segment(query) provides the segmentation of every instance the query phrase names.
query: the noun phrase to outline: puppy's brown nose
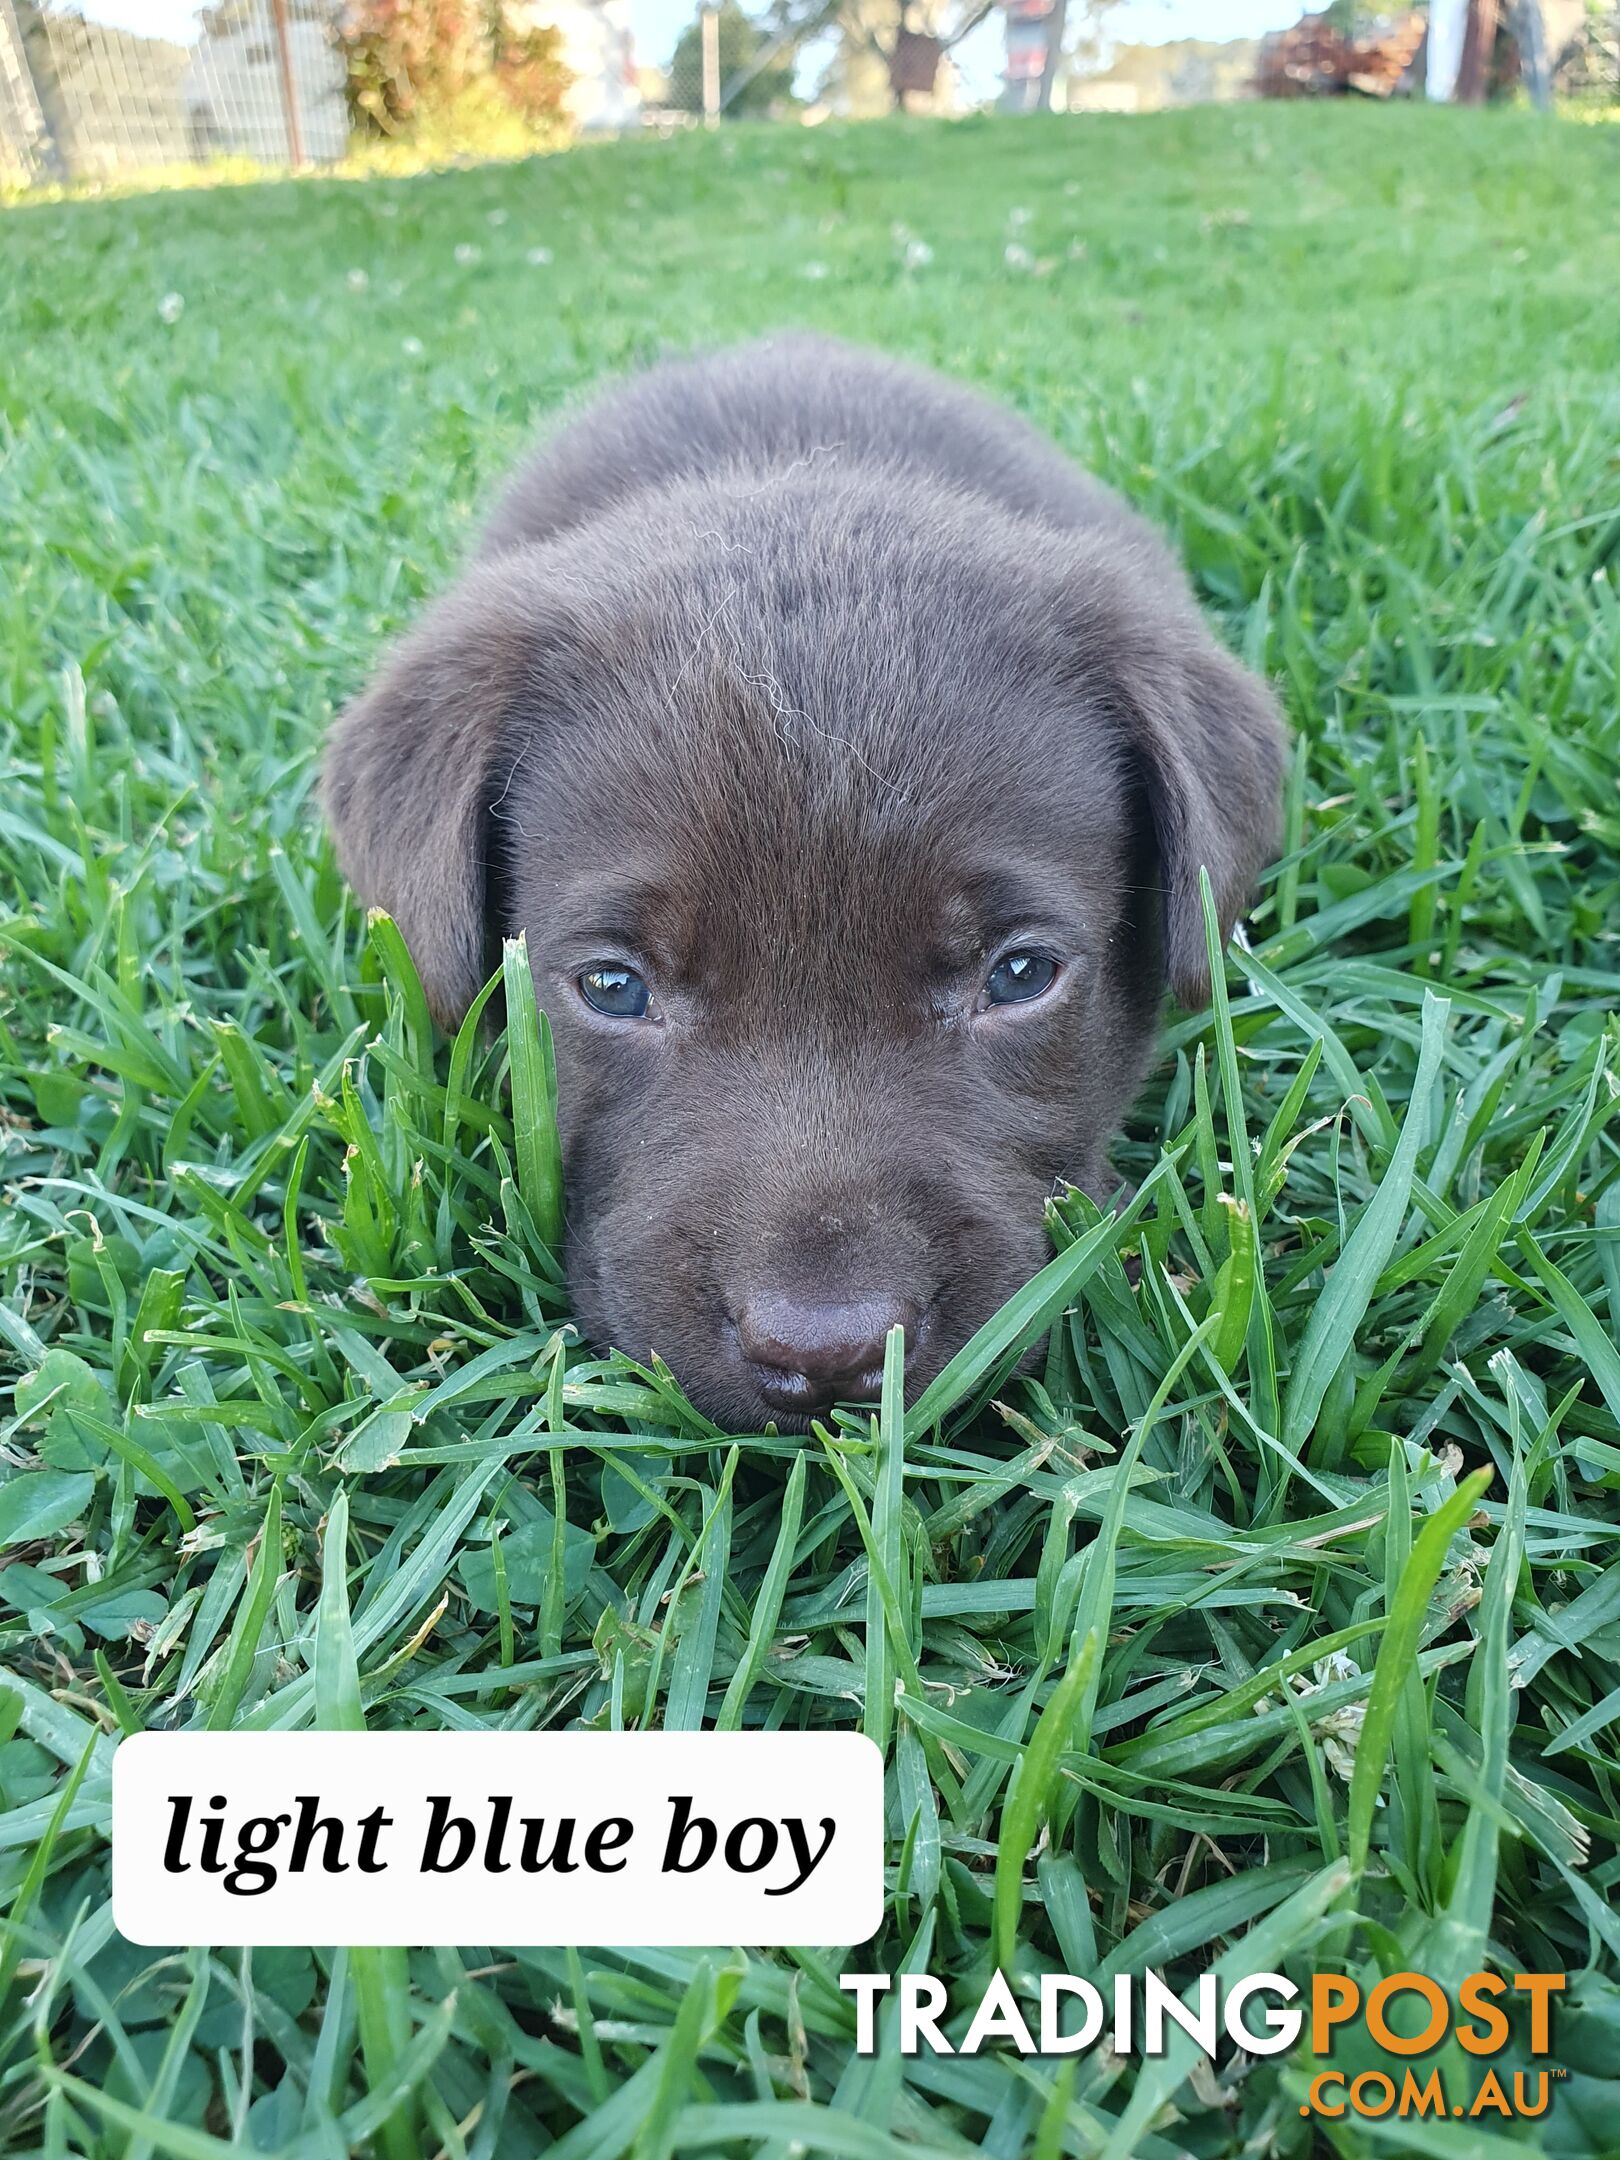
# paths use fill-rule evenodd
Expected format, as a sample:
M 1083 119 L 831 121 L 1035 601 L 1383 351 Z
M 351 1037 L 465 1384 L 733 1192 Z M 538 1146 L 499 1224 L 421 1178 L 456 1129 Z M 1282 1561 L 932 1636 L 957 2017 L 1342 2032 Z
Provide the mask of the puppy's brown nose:
M 909 1340 L 914 1323 L 914 1310 L 896 1297 L 875 1296 L 842 1303 L 814 1302 L 797 1297 L 763 1295 L 748 1300 L 735 1322 L 742 1352 L 753 1367 L 762 1396 L 775 1409 L 802 1412 L 826 1407 L 837 1401 L 873 1401 L 880 1395 L 886 1337 L 893 1325 L 905 1326 Z

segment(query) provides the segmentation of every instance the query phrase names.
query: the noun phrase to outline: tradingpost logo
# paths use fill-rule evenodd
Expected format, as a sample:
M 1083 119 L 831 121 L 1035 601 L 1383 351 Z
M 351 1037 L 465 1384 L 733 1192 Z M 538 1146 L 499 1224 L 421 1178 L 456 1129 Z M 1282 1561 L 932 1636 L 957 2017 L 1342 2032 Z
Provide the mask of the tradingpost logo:
M 1436 1980 L 1417 1972 L 1401 1971 L 1384 1977 L 1365 1995 L 1356 1979 L 1335 1973 L 1318 1974 L 1312 1983 L 1308 2033 L 1309 2054 L 1319 2059 L 1331 2053 L 1336 2035 L 1360 2033 L 1391 2060 L 1387 2068 L 1315 2067 L 1300 2115 L 1336 2119 L 1344 2116 L 1492 2120 L 1534 2119 L 1547 2112 L 1559 2071 L 1544 2061 L 1550 2050 L 1552 2001 L 1567 1985 L 1562 1973 L 1469 1974 L 1459 1986 L 1455 2008 Z M 1528 2004 L 1528 2049 L 1533 2067 L 1499 2071 L 1491 2063 L 1510 2039 L 1509 2007 Z M 1431 2054 L 1450 2037 L 1479 2068 L 1464 2077 L 1430 2063 L 1418 2068 L 1411 2059 Z M 1390 2015 L 1397 2002 L 1402 2004 L 1398 2030 Z
M 856 1999 L 855 2053 L 867 2057 L 892 2044 L 901 2054 L 975 2055 L 988 2048 L 1044 2057 L 1084 2054 L 1101 2045 L 1120 2058 L 1152 2060 L 1165 2055 L 1174 2034 L 1211 2060 L 1227 2042 L 1253 2057 L 1288 2055 L 1307 2074 L 1302 2116 L 1531 2120 L 1546 2113 L 1562 2070 L 1549 2064 L 1553 1999 L 1567 1986 L 1564 1973 L 1468 1974 L 1459 1985 L 1455 2006 L 1437 1981 L 1421 1973 L 1399 1970 L 1367 1989 L 1347 1974 L 1319 1973 L 1306 1991 L 1282 1973 L 1256 1972 L 1228 1984 L 1207 1971 L 1184 1997 L 1160 1972 L 1150 1968 L 1101 1980 L 1048 1971 L 1021 2002 L 1005 1972 L 992 1973 L 963 2029 L 949 2036 L 941 2023 L 952 2007 L 945 1977 L 924 1972 L 844 1972 L 839 1987 Z M 1530 2069 L 1523 2068 L 1522 2038 L 1511 2066 L 1498 2062 L 1517 2024 L 1527 2029 Z M 886 1996 L 894 2013 L 880 2042 L 877 2011 Z M 1442 2063 L 1420 2060 L 1454 2041 Z M 970 2006 L 957 1995 L 955 2010 L 966 2015 Z

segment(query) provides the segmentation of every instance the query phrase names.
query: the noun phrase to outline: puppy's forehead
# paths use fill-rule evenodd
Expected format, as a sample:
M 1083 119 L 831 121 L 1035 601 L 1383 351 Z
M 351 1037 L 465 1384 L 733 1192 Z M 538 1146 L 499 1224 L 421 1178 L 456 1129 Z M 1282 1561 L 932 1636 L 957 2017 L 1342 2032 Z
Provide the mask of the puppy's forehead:
M 521 729 L 499 813 L 527 920 L 619 908 L 687 946 L 752 933 L 768 953 L 833 953 L 850 938 L 964 947 L 1017 909 L 987 873 L 1017 863 L 1045 877 L 1048 909 L 1062 907 L 1064 876 L 1084 890 L 1117 883 L 1131 795 L 1119 734 L 1055 635 L 1049 582 L 1030 558 L 1031 534 L 944 499 L 912 500 L 902 488 L 827 495 L 789 479 L 660 534 L 649 552 L 600 545 L 577 567 L 575 631 L 538 664 L 536 687 L 559 722 Z
M 690 975 L 712 957 L 734 972 L 754 965 L 819 972 L 861 953 L 867 966 L 887 952 L 899 968 L 966 966 L 1000 936 L 1043 924 L 1083 931 L 1107 912 L 1122 875 L 1127 823 L 1126 789 L 1104 736 L 1078 718 L 990 697 L 816 712 L 763 694 L 755 683 L 688 684 L 686 708 L 613 729 L 539 763 L 520 820 L 543 844 L 518 842 L 514 866 L 527 916 L 566 933 L 637 948 Z

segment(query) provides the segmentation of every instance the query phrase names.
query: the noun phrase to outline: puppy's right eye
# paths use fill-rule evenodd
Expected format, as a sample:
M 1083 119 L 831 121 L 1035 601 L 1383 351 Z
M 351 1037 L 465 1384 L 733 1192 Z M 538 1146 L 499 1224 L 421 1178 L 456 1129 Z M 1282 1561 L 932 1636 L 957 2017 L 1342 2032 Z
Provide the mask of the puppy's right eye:
M 606 964 L 583 971 L 576 980 L 583 999 L 598 1013 L 617 1019 L 639 1020 L 648 1017 L 651 1001 L 649 987 L 641 976 L 633 970 L 619 965 Z

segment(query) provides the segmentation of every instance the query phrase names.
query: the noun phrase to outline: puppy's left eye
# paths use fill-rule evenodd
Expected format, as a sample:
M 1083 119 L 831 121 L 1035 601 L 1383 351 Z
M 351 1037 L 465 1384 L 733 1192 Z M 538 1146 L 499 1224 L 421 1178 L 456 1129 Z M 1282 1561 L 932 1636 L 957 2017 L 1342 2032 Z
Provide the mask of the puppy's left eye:
M 1057 978 L 1059 964 L 1048 955 L 1032 950 L 1020 950 L 1004 955 L 991 970 L 985 982 L 984 1001 L 991 1006 L 1030 1002 L 1045 995 Z
M 647 1017 L 650 1005 L 650 990 L 644 979 L 632 969 L 616 965 L 603 965 L 583 971 L 577 979 L 578 987 L 587 1004 L 605 1016 L 622 1019 L 638 1020 Z

